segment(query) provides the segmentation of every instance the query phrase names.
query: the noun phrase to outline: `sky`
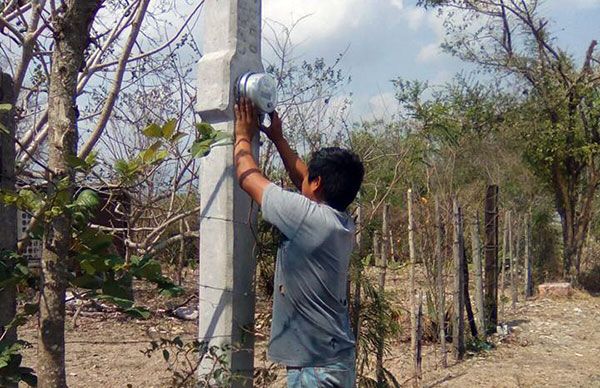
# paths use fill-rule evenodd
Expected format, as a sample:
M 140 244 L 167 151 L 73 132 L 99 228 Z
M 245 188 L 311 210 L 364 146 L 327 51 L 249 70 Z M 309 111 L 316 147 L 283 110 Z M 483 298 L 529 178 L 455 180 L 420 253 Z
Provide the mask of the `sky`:
M 352 110 L 355 119 L 381 118 L 391 114 L 395 108 L 393 89 L 390 80 L 397 78 L 426 80 L 434 84 L 450 80 L 454 74 L 462 70 L 466 65 L 438 49 L 445 36 L 441 17 L 437 17 L 437 11 L 426 11 L 416 6 L 416 0 L 263 0 L 263 19 L 267 22 L 272 20 L 289 25 L 306 16 L 297 26 L 292 36 L 297 54 L 306 59 L 322 57 L 331 62 L 342 52 L 348 49 L 340 65 L 345 74 L 352 77 L 352 82 L 341 92 L 347 95 L 352 94 L 353 105 Z M 583 55 L 592 38 L 600 40 L 600 0 L 546 0 L 542 7 L 544 15 L 553 20 L 555 31 L 561 45 L 576 55 Z M 268 39 L 268 33 L 265 28 L 265 35 Z

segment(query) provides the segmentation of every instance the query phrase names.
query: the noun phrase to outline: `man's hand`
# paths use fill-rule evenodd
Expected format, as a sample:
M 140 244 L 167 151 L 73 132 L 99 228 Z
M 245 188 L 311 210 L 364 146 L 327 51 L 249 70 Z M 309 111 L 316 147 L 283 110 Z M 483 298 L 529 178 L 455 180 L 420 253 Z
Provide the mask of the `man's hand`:
M 252 103 L 248 98 L 242 97 L 238 103 L 234 108 L 236 121 L 235 122 L 235 133 L 236 141 L 243 139 L 247 140 L 251 142 L 258 129 L 258 120 L 255 108 Z
M 266 127 L 261 127 L 262 132 L 266 134 L 269 139 L 274 142 L 283 138 L 282 126 L 282 122 L 279 116 L 277 111 L 274 111 L 271 115 L 271 124 L 268 128 Z
M 262 174 L 254 158 L 252 151 L 252 140 L 254 136 L 258 131 L 258 123 L 256 111 L 250 100 L 246 98 L 242 98 L 235 106 L 235 114 L 236 118 L 235 127 L 235 134 L 236 138 L 234 148 L 234 159 L 238 181 L 243 190 L 247 192 L 256 203 L 261 204 L 263 195 L 265 189 L 270 183 Z

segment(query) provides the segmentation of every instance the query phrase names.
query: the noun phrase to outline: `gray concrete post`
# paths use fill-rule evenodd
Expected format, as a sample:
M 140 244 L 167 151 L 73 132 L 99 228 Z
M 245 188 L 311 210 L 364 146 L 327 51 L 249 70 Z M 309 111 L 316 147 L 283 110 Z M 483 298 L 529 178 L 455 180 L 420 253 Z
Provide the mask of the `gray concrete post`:
M 241 190 L 236 179 L 232 141 L 228 145 L 216 147 L 200 162 L 200 199 L 202 208 L 200 218 L 199 309 L 199 340 L 205 342 L 210 346 L 234 346 L 229 352 L 230 367 L 236 379 L 231 386 L 238 387 L 252 387 L 253 366 L 255 293 L 254 283 L 255 263 L 254 249 L 255 245 L 253 229 L 256 225 L 257 204 L 252 205 L 249 196 Z M 203 121 L 211 124 L 215 129 L 231 133 L 233 138 L 234 122 L 235 84 L 239 77 L 247 71 L 262 72 L 261 53 L 261 0 L 206 0 L 204 7 L 204 55 L 198 65 L 198 76 L 197 109 Z M 206 374 L 213 366 L 208 361 L 200 367 L 199 374 Z M 258 151 L 258 140 L 255 144 L 255 156 Z

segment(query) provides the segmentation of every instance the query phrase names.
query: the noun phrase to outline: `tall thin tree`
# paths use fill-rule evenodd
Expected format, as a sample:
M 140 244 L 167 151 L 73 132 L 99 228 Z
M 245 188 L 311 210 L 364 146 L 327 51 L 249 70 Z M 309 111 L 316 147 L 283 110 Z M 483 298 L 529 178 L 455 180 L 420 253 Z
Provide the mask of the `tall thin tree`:
M 410 311 L 411 333 L 411 353 L 413 360 L 414 385 L 419 387 L 421 379 L 421 375 L 418 350 L 417 341 L 418 343 L 418 331 L 416 295 L 417 291 L 416 278 L 416 264 L 417 260 L 416 255 L 414 230 L 413 197 L 412 189 L 408 189 L 407 194 L 408 222 L 408 238 L 409 246 L 410 268 L 410 283 L 409 287 L 410 297 Z
M 484 223 L 485 221 L 485 287 L 484 302 L 486 329 L 487 333 L 491 334 L 496 328 L 498 317 L 498 199 L 499 189 L 497 185 L 489 185 L 486 189 Z
M 77 154 L 78 133 L 77 129 L 78 111 L 76 102 L 78 74 L 84 62 L 84 53 L 90 41 L 90 30 L 97 12 L 102 4 L 102 0 L 66 0 L 53 12 L 52 25 L 54 40 L 48 102 L 49 143 L 48 148 L 49 170 L 48 197 L 55 199 L 56 205 L 62 207 L 62 211 L 47 223 L 43 237 L 42 270 L 38 343 L 38 383 L 40 388 L 66 388 L 64 327 L 65 323 L 65 295 L 68 279 L 69 253 L 71 242 L 71 230 L 72 218 L 64 206 L 72 201 L 74 190 L 74 171 L 68 160 Z
M 444 229 L 441 218 L 439 200 L 436 195 L 435 202 L 435 209 L 436 243 L 435 247 L 436 265 L 436 284 L 438 305 L 437 307 L 439 338 L 441 350 L 442 364 L 443 368 L 447 367 L 446 332 L 445 321 L 445 290 L 443 269 L 444 269 L 443 251 Z
M 479 332 L 481 335 L 485 335 L 485 320 L 483 296 L 482 260 L 481 251 L 480 231 L 479 212 L 477 212 L 471 229 L 472 235 L 472 244 L 473 258 L 475 273 L 475 294 L 476 316 Z
M 3 73 L 0 69 L 0 103 L 11 105 L 11 109 L 0 113 L 0 123 L 2 127 L 0 133 L 0 190 L 15 191 L 15 143 L 14 139 L 15 133 L 14 103 L 15 98 L 13 81 L 9 74 Z M 9 258 L 8 253 L 17 249 L 17 215 L 15 206 L 0 205 L 0 218 L 3 228 L 0 234 L 0 267 L 3 263 L 10 272 L 14 264 Z M 11 329 L 6 333 L 6 327 L 13 319 L 16 313 L 16 287 L 12 285 L 7 285 L 0 288 L 0 348 L 5 348 L 16 341 L 16 329 Z M 0 375 L 0 384 L 2 380 Z
M 455 360 L 462 360 L 465 352 L 464 333 L 464 311 L 465 307 L 464 302 L 464 280 L 463 259 L 461 243 L 462 227 L 461 218 L 461 210 L 457 200 L 453 200 L 453 247 L 454 269 L 454 281 L 453 322 L 453 353 Z

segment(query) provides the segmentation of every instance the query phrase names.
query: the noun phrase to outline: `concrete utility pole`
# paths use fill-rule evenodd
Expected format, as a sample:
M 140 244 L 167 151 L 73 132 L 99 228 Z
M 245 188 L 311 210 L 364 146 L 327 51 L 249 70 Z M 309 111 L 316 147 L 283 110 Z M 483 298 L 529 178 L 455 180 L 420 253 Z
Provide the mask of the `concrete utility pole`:
M 235 176 L 233 141 L 224 146 L 215 147 L 207 157 L 203 158 L 200 168 L 200 193 L 202 210 L 200 218 L 199 340 L 207 342 L 209 346 L 234 346 L 230 351 L 230 366 L 235 378 L 232 387 L 252 387 L 253 366 L 255 293 L 254 287 L 255 257 L 253 252 L 255 244 L 252 228 L 256 225 L 256 205 L 252 206 L 250 198 L 240 188 Z M 234 134 L 234 122 L 235 86 L 240 76 L 249 71 L 258 72 L 263 70 L 261 59 L 261 0 L 206 0 L 204 7 L 204 55 L 198 64 L 198 79 L 197 108 L 203 121 L 211 124 L 215 129 Z M 204 374 L 210 371 L 213 364 L 207 361 L 200 369 L 199 373 Z M 258 151 L 258 139 L 255 140 L 255 156 Z

